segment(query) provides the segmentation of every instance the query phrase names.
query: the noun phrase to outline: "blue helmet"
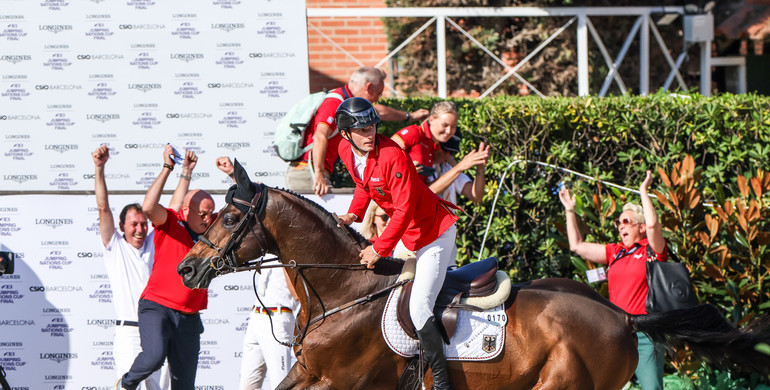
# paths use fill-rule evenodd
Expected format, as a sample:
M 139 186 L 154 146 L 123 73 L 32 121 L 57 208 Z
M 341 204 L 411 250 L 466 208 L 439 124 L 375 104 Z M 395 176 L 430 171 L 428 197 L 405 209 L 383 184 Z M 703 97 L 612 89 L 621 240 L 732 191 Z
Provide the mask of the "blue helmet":
M 378 114 L 371 103 L 366 99 L 358 97 L 351 97 L 342 102 L 337 109 L 335 116 L 335 120 L 337 123 L 337 128 L 341 131 L 348 131 L 352 129 L 361 129 L 380 122 L 381 120 Z

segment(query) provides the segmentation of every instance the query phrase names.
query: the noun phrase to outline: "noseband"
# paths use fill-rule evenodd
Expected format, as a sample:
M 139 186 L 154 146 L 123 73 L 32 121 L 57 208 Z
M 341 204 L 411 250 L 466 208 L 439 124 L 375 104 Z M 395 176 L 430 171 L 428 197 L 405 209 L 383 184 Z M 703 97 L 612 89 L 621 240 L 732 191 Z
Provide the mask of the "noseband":
M 254 233 L 256 238 L 262 241 L 258 246 L 260 252 L 255 258 L 262 257 L 267 251 L 266 246 L 267 244 L 263 226 L 259 220 L 259 216 L 264 212 L 267 204 L 268 187 L 262 184 L 256 184 L 260 187 L 250 202 L 232 197 L 232 203 L 235 207 L 235 203 L 248 207 L 248 211 L 244 215 L 234 229 L 229 238 L 222 248 L 218 247 L 203 235 L 199 235 L 199 240 L 211 248 L 217 251 L 217 255 L 212 257 L 210 266 L 216 270 L 218 276 L 240 270 L 236 253 L 236 249 L 240 246 L 241 242 L 251 229 L 249 229 L 253 221 L 255 226 L 259 225 L 262 235 Z

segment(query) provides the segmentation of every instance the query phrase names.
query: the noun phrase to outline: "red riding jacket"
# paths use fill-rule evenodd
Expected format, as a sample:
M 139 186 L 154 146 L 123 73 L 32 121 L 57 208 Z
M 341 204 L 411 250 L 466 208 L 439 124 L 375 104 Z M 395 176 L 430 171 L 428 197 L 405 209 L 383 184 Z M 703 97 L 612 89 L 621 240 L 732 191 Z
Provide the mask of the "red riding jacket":
M 375 148 L 369 152 L 363 177 L 360 180 L 355 172 L 352 146 L 344 140 L 339 146 L 339 155 L 357 186 L 348 212 L 357 215 L 357 222 L 361 222 L 370 200 L 374 200 L 391 218 L 384 232 L 374 243 L 374 250 L 379 254 L 384 255 L 391 253 L 400 239 L 408 250 L 415 251 L 434 241 L 458 219 L 450 209 L 459 209 L 455 205 L 440 198 L 435 194 L 419 179 L 414 165 L 400 147 L 393 140 L 378 134 L 375 140 Z

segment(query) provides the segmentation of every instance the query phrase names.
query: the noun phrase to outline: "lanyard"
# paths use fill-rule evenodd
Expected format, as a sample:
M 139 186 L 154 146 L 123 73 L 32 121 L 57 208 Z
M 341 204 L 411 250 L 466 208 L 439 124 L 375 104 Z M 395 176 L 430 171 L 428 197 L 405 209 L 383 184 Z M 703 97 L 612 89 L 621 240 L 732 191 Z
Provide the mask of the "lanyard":
M 633 247 L 629 250 L 625 249 L 627 248 L 622 248 L 618 253 L 610 264 L 609 267 L 611 267 L 616 261 L 625 256 L 629 255 L 629 256 L 636 252 L 637 250 L 641 248 L 641 244 L 635 243 Z

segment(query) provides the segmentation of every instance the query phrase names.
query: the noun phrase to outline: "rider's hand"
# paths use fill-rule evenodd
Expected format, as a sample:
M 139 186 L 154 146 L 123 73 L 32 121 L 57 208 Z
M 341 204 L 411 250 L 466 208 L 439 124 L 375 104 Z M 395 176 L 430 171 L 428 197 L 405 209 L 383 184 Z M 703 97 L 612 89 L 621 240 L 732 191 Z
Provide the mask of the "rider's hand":
M 352 213 L 348 213 L 338 216 L 338 217 L 341 223 L 346 224 L 344 225 L 349 225 L 356 221 L 358 217 L 357 216 L 356 214 Z
M 374 264 L 382 257 L 377 254 L 374 250 L 372 245 L 370 245 L 365 248 L 359 253 L 360 263 L 366 265 L 370 269 L 374 268 Z

